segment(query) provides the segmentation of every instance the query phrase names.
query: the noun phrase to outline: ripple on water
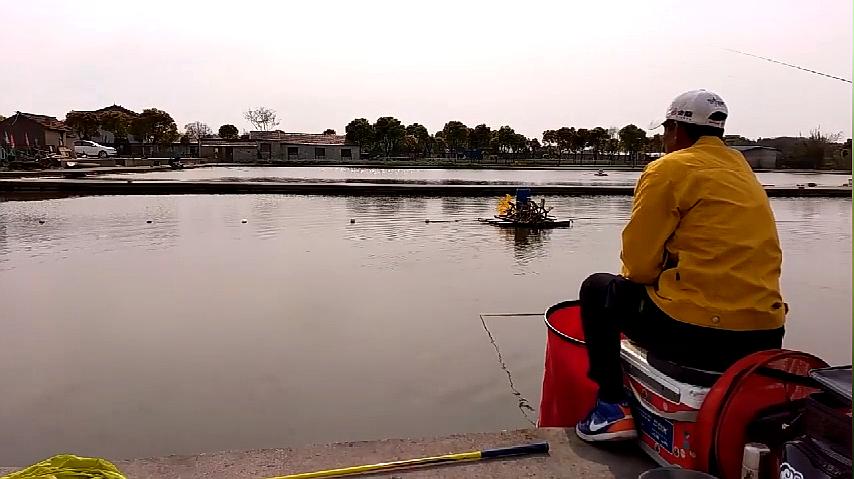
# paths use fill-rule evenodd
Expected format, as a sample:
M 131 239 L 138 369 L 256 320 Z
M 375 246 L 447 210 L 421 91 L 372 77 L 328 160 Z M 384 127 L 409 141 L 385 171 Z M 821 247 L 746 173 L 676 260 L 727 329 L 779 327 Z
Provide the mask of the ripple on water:
M 281 445 L 339 440 L 343 423 L 353 437 L 450 434 L 461 430 L 518 428 L 528 424 L 519 412 L 519 397 L 534 400 L 540 387 L 544 330 L 540 319 L 503 318 L 488 324 L 502 363 L 477 316 L 483 312 L 542 311 L 547 305 L 577 297 L 578 286 L 589 273 L 619 268 L 620 231 L 630 213 L 630 197 L 550 198 L 556 216 L 579 218 L 574 227 L 536 232 L 495 228 L 474 221 L 493 214 L 496 198 L 411 198 L 266 195 L 203 196 L 103 197 L 0 203 L 0 317 L 8 334 L 0 335 L 0 384 L 28 379 L 27 388 L 6 388 L 0 430 L 26 428 L 39 437 L 54 437 L 51 425 L 63 423 L 63 411 L 32 399 L 60 397 L 81 422 L 103 425 L 96 435 L 71 444 L 108 456 L 160 455 L 176 451 L 243 449 L 285 440 Z M 772 200 L 784 248 L 783 289 L 793 312 L 787 326 L 786 346 L 817 352 L 834 364 L 850 363 L 851 259 L 851 201 L 814 200 Z M 18 441 L 0 450 L 0 462 L 24 462 L 53 451 L 39 441 Z M 104 419 L 116 404 L 131 404 L 118 424 Z M 138 443 L 122 440 L 127 430 L 139 431 Z M 186 435 L 165 434 L 178 422 Z M 229 434 L 242 426 L 249 435 Z M 512 371 L 513 391 L 506 384 Z M 280 413 L 299 409 L 299 416 Z
M 109 175 L 101 176 L 108 179 L 195 180 L 241 181 L 307 181 L 326 182 L 349 181 L 445 183 L 458 182 L 477 182 L 536 185 L 541 184 L 594 185 L 630 185 L 636 182 L 641 171 L 623 171 L 609 170 L 607 177 L 596 177 L 593 170 L 553 169 L 510 169 L 496 170 L 474 169 L 437 169 L 317 167 L 206 167 L 181 170 Z M 811 182 L 824 186 L 838 186 L 844 184 L 851 174 L 842 175 L 819 173 L 794 173 L 775 172 L 756 174 L 762 184 L 781 186 L 792 186 Z

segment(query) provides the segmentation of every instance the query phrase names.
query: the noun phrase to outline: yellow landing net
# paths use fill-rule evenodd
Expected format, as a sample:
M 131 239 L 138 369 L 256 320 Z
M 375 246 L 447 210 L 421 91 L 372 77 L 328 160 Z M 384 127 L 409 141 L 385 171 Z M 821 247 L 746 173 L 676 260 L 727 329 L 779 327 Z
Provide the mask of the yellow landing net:
M 26 468 L 4 476 L 0 479 L 126 479 L 124 475 L 110 462 L 105 459 L 81 457 L 73 455 L 57 455 Z

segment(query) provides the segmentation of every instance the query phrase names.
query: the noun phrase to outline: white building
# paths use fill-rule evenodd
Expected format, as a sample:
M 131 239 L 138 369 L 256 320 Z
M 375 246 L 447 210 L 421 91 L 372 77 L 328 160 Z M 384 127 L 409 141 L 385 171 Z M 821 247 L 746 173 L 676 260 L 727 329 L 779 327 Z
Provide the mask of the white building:
M 249 138 L 258 142 L 258 157 L 262 160 L 293 161 L 320 161 L 345 163 L 352 162 L 358 162 L 360 158 L 360 150 L 358 145 L 348 145 L 345 136 L 332 134 L 321 134 L 287 133 L 276 129 L 276 131 L 250 131 Z
M 773 169 L 777 168 L 777 161 L 781 152 L 775 148 L 758 145 L 745 145 L 743 146 L 730 146 L 742 153 L 752 169 Z

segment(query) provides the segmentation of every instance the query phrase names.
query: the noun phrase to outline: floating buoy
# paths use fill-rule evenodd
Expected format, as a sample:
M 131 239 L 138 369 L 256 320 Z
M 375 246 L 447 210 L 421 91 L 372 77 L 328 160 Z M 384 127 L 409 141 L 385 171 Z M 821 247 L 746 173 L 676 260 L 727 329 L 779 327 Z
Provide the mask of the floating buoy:
M 248 221 L 248 220 L 244 218 L 244 219 L 241 220 L 241 223 L 247 223 Z
M 43 224 L 46 222 L 43 220 L 38 220 L 39 224 Z
M 350 219 L 350 224 L 355 224 L 356 220 L 354 219 Z
M 152 220 L 147 220 L 146 223 L 150 224 L 151 222 L 152 224 Z

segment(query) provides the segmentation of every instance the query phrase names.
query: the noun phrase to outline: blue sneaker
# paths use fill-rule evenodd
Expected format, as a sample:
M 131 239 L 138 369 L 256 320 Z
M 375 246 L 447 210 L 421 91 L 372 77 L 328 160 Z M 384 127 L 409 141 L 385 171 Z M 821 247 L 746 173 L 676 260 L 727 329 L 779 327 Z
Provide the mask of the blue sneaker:
M 626 402 L 616 403 L 610 403 L 597 400 L 596 404 L 588 416 L 577 424 L 575 430 L 578 437 L 587 442 L 608 441 L 615 441 L 633 439 L 637 437 L 637 432 L 630 408 Z

